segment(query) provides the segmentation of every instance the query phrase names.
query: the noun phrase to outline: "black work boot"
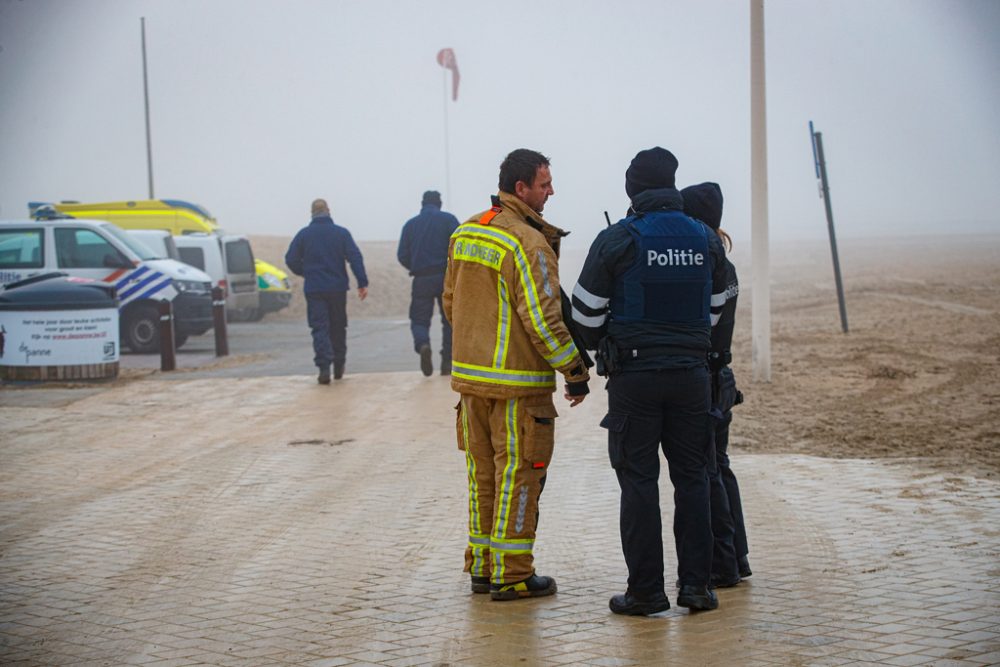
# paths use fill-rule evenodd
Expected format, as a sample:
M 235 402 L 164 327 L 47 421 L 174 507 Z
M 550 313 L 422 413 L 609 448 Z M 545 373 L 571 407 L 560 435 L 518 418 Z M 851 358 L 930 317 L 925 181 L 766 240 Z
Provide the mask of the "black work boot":
M 491 599 L 497 601 L 515 600 L 520 598 L 549 596 L 557 592 L 556 581 L 552 577 L 534 575 L 520 582 L 500 584 L 492 583 L 490 587 Z
M 326 385 L 330 384 L 331 377 L 330 372 L 329 366 L 323 366 L 319 368 L 319 372 L 317 382 L 322 385 Z
M 716 609 L 719 603 L 716 593 L 707 586 L 686 584 L 681 586 L 678 593 L 677 602 L 678 606 L 686 607 L 693 611 L 703 611 Z
M 471 591 L 474 593 L 490 593 L 490 577 L 476 576 L 472 575 L 471 578 Z
M 669 610 L 670 604 L 665 594 L 661 594 L 648 598 L 638 598 L 628 591 L 623 594 L 619 594 L 612 597 L 609 602 L 609 608 L 614 613 L 624 615 L 649 615 Z
M 420 367 L 424 376 L 431 376 L 433 372 L 432 352 L 429 344 L 426 343 L 421 345 L 418 351 L 420 358 Z
M 334 362 L 333 367 L 333 379 L 338 380 L 342 379 L 344 372 L 344 362 Z
M 450 358 L 442 357 L 440 371 L 440 376 L 447 376 L 451 374 L 451 362 Z

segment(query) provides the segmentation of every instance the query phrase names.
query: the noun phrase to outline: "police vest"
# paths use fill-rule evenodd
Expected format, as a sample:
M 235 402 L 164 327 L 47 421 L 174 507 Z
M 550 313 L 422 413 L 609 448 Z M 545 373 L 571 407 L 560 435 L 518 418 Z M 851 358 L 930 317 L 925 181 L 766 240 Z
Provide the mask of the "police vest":
M 710 327 L 710 311 L 712 284 L 712 271 L 709 247 L 708 227 L 686 216 L 681 211 L 657 211 L 627 218 L 621 222 L 634 239 L 635 259 L 632 266 L 617 278 L 611 303 L 611 319 L 622 324 L 643 322 Z

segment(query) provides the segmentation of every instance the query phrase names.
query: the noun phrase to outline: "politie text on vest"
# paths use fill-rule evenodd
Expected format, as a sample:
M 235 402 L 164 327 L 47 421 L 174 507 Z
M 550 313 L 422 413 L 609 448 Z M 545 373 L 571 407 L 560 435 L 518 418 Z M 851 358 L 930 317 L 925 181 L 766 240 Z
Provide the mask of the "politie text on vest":
M 663 253 L 659 253 L 655 250 L 649 249 L 647 255 L 647 265 L 652 266 L 654 262 L 660 266 L 702 266 L 704 263 L 704 255 L 691 249 L 686 250 L 668 249 Z

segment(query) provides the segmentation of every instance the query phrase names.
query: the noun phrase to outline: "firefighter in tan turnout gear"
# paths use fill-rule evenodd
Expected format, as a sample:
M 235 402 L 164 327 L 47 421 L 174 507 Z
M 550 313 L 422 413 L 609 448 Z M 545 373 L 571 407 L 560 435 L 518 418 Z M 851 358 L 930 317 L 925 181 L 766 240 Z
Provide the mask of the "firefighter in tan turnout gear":
M 466 452 L 469 492 L 469 532 L 464 569 L 470 573 L 472 590 L 502 600 L 551 595 L 556 591 L 555 579 L 534 573 L 532 553 L 538 517 L 538 501 L 553 452 L 555 411 L 556 370 L 566 378 L 565 398 L 575 407 L 588 394 L 588 372 L 562 317 L 557 259 L 560 238 L 566 233 L 548 223 L 539 215 L 553 190 L 548 158 L 534 151 L 519 149 L 509 154 L 500 166 L 499 195 L 493 198 L 492 208 L 460 225 L 451 238 L 443 297 L 444 311 L 453 328 L 452 388 L 461 394 L 457 417 L 458 445 Z

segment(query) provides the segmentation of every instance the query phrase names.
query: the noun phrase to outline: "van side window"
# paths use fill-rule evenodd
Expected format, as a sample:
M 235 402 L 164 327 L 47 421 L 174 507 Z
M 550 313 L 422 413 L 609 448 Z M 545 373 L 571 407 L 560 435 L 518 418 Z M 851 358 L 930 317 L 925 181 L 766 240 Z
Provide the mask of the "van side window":
M 22 269 L 42 268 L 44 263 L 43 230 L 12 230 L 0 230 L 0 268 L 5 269 L 24 268 Z
M 179 254 L 180 261 L 204 271 L 205 271 L 205 261 L 204 252 L 201 248 L 191 247 L 178 247 L 177 251 Z
M 225 249 L 227 268 L 227 273 L 233 274 L 246 273 L 255 274 L 255 268 L 252 250 L 248 241 L 244 239 L 226 242 Z
M 124 260 L 118 250 L 99 234 L 89 229 L 55 228 L 54 236 L 58 268 L 105 268 L 120 263 Z

